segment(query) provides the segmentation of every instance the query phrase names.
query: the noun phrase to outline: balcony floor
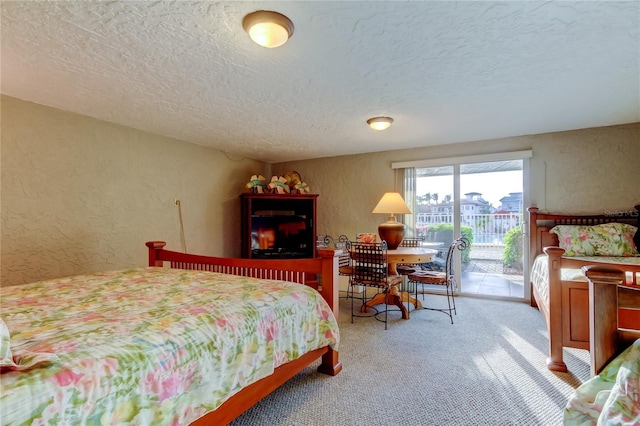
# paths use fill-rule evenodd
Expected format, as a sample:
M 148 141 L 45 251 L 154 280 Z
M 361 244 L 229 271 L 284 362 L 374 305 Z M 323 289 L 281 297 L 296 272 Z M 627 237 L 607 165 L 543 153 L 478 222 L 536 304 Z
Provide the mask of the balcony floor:
M 502 247 L 485 247 L 473 245 L 471 251 L 471 262 L 467 263 L 462 271 L 461 284 L 461 290 L 463 294 L 481 295 L 502 297 L 517 298 L 522 299 L 524 295 L 523 276 L 521 271 L 519 275 L 513 271 L 504 270 L 502 260 Z

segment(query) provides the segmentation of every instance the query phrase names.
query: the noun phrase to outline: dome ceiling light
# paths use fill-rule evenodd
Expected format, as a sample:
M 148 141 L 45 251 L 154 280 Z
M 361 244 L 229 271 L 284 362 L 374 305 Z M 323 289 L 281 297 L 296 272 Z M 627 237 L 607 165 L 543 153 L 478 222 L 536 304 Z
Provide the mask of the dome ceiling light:
M 385 117 L 381 116 L 382 117 L 377 117 L 371 118 L 367 120 L 367 124 L 373 129 L 379 131 L 385 130 L 389 128 L 393 122 L 393 119 L 389 117 Z
M 243 18 L 243 27 L 253 41 L 263 47 L 272 48 L 278 47 L 284 44 L 293 34 L 294 30 L 294 26 L 291 20 L 287 17 L 277 12 L 271 11 L 261 10 L 250 13 Z

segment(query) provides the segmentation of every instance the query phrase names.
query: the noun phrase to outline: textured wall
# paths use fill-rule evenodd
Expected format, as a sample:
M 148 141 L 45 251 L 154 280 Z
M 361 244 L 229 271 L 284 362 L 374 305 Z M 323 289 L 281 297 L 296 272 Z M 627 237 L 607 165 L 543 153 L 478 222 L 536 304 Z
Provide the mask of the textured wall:
M 280 174 L 287 170 L 297 170 L 315 193 L 319 193 L 318 208 L 319 234 L 337 235 L 342 234 L 352 236 L 357 232 L 376 232 L 378 224 L 387 219 L 382 215 L 375 215 L 370 212 L 384 192 L 394 189 L 397 175 L 391 168 L 391 162 L 483 154 L 532 149 L 530 185 L 525 191 L 529 191 L 531 204 L 550 211 L 573 213 L 602 213 L 606 210 L 627 210 L 640 202 L 640 186 L 638 182 L 638 160 L 640 156 L 640 123 L 634 124 L 466 143 L 377 153 L 273 164 L 273 174 Z
M 239 195 L 250 175 L 254 173 L 269 175 L 269 164 L 251 160 L 228 158 L 220 151 L 159 136 L 3 96 L 1 100 L 1 285 L 11 285 L 79 273 L 147 265 L 147 252 L 143 242 L 150 240 L 166 240 L 170 249 L 182 250 L 179 218 L 175 198 L 181 200 L 187 248 L 189 252 L 239 257 Z
M 16 284 L 65 275 L 146 264 L 145 240 L 166 239 L 170 248 L 181 249 L 178 213 L 173 201 L 177 198 L 182 201 L 187 248 L 189 252 L 228 256 L 239 256 L 239 196 L 248 177 L 255 172 L 271 176 L 270 165 L 252 160 L 229 158 L 219 151 L 2 96 L 1 101 L 1 277 L 2 285 Z M 336 235 L 376 230 L 385 217 L 370 213 L 382 194 L 394 188 L 396 177 L 390 162 L 532 149 L 530 203 L 547 210 L 577 213 L 628 209 L 640 201 L 637 166 L 640 155 L 640 123 L 636 124 L 415 149 L 274 164 L 272 174 L 280 174 L 287 170 L 298 170 L 314 192 L 318 194 L 318 233 Z

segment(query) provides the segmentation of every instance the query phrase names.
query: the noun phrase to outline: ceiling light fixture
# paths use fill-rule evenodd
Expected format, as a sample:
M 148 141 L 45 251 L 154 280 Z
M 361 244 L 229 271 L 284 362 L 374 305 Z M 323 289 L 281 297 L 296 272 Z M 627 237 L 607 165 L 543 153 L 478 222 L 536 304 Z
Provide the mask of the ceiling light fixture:
M 367 120 L 367 124 L 373 129 L 378 131 L 385 130 L 389 128 L 393 122 L 393 119 L 389 117 L 384 117 L 380 116 L 382 117 L 377 117 L 371 118 Z
M 269 48 L 274 48 L 283 45 L 293 34 L 294 30 L 294 26 L 291 20 L 287 17 L 277 12 L 271 11 L 261 10 L 250 13 L 243 18 L 243 27 L 253 41 L 261 46 Z

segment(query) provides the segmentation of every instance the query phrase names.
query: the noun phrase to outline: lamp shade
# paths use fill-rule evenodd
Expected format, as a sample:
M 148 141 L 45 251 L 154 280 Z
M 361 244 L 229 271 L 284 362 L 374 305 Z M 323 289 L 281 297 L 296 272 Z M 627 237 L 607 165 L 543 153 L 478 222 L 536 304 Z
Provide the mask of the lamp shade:
M 386 192 L 383 196 L 373 210 L 372 213 L 399 214 L 410 214 L 412 213 L 402 197 L 399 192 Z
M 282 45 L 293 35 L 294 29 L 292 21 L 285 16 L 279 13 L 271 11 L 260 10 L 246 15 L 243 20 L 243 27 L 253 41 L 258 44 L 264 47 L 271 48 L 277 47 Z
M 412 213 L 400 194 L 396 192 L 386 192 L 371 213 L 380 213 L 389 214 L 387 222 L 380 224 L 378 228 L 378 232 L 381 240 L 386 241 L 389 249 L 394 251 L 400 244 L 404 237 L 405 225 L 396 221 L 395 214 L 408 214 Z

